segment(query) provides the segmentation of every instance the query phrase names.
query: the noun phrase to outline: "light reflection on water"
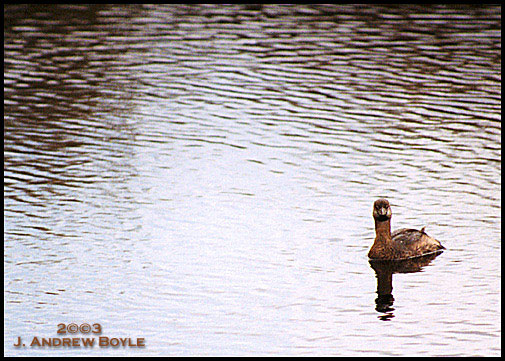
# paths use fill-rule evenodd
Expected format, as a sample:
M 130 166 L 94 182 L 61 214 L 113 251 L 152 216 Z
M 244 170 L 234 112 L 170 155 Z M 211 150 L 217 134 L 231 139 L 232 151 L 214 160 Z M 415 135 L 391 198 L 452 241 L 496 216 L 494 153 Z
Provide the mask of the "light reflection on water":
M 4 7 L 4 63 L 5 345 L 6 355 L 47 355 L 55 350 L 36 349 L 18 350 L 11 346 L 17 337 L 55 337 L 57 323 L 101 322 L 107 336 L 146 337 L 147 349 L 93 349 L 94 354 L 199 355 L 500 355 L 501 107 L 501 8 L 496 6 L 261 6 L 12 6 Z M 384 323 L 376 309 L 377 281 L 365 255 L 373 240 L 372 203 L 378 196 L 388 197 L 394 210 L 393 228 L 426 226 L 429 232 L 449 249 L 417 273 L 393 275 L 394 316 Z M 83 356 L 83 350 L 70 349 L 55 351 Z

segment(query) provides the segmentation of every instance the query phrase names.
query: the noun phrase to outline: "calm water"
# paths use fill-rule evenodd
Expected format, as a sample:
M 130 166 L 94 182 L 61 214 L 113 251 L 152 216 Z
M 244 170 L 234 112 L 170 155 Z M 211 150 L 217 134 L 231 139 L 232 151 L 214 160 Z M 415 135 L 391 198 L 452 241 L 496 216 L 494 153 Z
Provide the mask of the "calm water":
M 4 6 L 4 354 L 12 356 L 45 355 L 206 355 L 497 356 L 501 354 L 501 14 L 500 6 L 189 6 Z M 403 270 L 374 270 L 366 257 L 375 235 L 371 204 L 379 197 L 388 197 L 393 209 L 392 228 L 427 226 L 427 233 L 441 241 L 448 250 L 429 262 Z M 145 337 L 146 348 L 14 348 L 19 336 L 28 344 L 35 337 L 57 337 L 58 323 L 101 323 L 104 337 Z

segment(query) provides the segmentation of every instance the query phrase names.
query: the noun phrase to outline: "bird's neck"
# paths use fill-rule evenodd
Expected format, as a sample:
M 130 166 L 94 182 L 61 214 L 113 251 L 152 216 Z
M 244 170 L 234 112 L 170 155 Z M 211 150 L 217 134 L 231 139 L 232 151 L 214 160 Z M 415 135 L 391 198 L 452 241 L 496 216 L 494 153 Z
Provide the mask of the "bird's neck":
M 381 241 L 385 242 L 392 241 L 391 235 L 390 220 L 389 218 L 388 220 L 382 221 L 375 220 L 376 237 L 376 241 Z

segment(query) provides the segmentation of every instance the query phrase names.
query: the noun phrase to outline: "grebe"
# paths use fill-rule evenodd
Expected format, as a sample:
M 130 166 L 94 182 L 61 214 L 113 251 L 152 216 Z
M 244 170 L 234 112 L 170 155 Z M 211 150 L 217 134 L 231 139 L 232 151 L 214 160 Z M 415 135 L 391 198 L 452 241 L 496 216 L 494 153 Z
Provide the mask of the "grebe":
M 369 259 L 382 260 L 402 260 L 441 252 L 444 248 L 439 241 L 427 235 L 424 231 L 425 227 L 420 230 L 402 228 L 391 233 L 390 223 L 392 212 L 389 203 L 386 199 L 379 199 L 374 203 L 373 210 L 373 215 L 375 222 L 376 237 L 368 255 Z

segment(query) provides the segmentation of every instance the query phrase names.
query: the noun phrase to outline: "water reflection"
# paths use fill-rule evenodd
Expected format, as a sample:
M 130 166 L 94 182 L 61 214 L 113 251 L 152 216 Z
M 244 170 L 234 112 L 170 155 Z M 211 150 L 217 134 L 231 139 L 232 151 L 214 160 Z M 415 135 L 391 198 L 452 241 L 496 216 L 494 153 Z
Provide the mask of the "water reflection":
M 375 301 L 376 305 L 376 311 L 382 314 L 378 318 L 383 321 L 387 321 L 394 318 L 393 309 L 394 298 L 392 293 L 393 287 L 392 282 L 394 273 L 414 273 L 419 272 L 433 260 L 443 252 L 433 254 L 416 258 L 400 261 L 385 261 L 371 260 L 369 261 L 371 268 L 375 271 L 377 279 L 377 292 L 378 296 Z

